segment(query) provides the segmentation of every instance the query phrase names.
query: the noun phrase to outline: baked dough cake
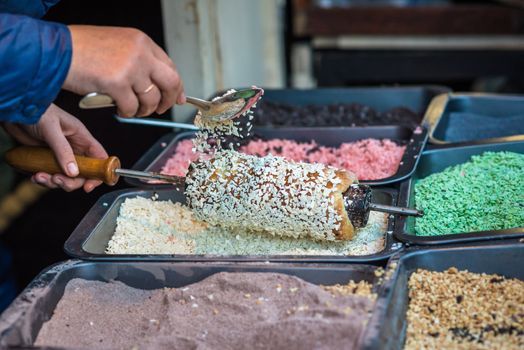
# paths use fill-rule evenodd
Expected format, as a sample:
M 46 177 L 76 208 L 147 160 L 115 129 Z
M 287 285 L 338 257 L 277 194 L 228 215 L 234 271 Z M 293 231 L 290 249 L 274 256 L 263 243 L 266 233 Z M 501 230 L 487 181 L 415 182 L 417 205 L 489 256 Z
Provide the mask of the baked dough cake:
M 357 182 L 356 176 L 350 172 L 319 164 L 295 163 L 275 156 L 257 157 L 243 154 L 233 151 L 225 150 L 216 153 L 214 158 L 198 162 L 193 164 L 186 180 L 186 194 L 188 203 L 197 219 L 202 220 L 212 225 L 253 232 L 264 232 L 272 234 L 297 238 L 309 237 L 315 240 L 349 240 L 353 238 L 355 230 L 346 213 L 342 195 L 350 185 Z

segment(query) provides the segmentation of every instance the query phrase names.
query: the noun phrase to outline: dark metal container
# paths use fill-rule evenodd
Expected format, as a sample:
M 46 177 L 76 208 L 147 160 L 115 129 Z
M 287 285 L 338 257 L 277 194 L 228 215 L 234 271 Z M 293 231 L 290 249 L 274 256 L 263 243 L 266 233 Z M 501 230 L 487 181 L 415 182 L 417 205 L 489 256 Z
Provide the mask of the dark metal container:
M 158 262 L 143 263 L 139 262 L 128 263 L 120 262 L 90 262 L 71 260 L 52 266 L 36 277 L 0 317 L 0 348 L 8 347 L 30 347 L 34 342 L 44 322 L 50 319 L 58 302 L 64 294 L 65 287 L 69 281 L 75 278 L 108 282 L 116 280 L 134 288 L 145 289 L 157 289 L 166 287 L 177 288 L 197 282 L 215 273 L 226 271 L 231 272 L 263 272 L 282 273 L 295 276 L 312 283 L 328 285 L 337 284 L 346 284 L 349 280 L 360 281 L 367 281 L 373 284 L 375 289 L 380 289 L 375 274 L 375 267 L 367 265 L 321 264 L 256 264 L 224 263 L 210 264 L 182 262 L 178 263 Z
M 404 206 L 415 207 L 414 198 L 414 186 L 417 180 L 424 178 L 434 173 L 441 172 L 447 167 L 467 162 L 474 155 L 478 155 L 488 151 L 496 152 L 503 151 L 507 151 L 519 153 L 524 153 L 524 141 L 512 142 L 493 144 L 473 145 L 458 147 L 425 151 L 422 156 L 419 165 L 411 178 L 401 183 L 400 188 L 398 206 Z M 485 240 L 496 240 L 508 238 L 524 237 L 524 227 L 513 228 L 504 230 L 499 230 L 476 232 L 442 235 L 440 236 L 419 236 L 415 235 L 415 218 L 411 217 L 399 217 L 396 222 L 394 236 L 399 240 L 408 244 L 434 245 L 461 242 L 465 242 Z
M 427 129 L 422 129 L 416 133 L 407 127 L 399 126 L 371 126 L 369 127 L 355 127 L 351 128 L 341 127 L 295 128 L 260 128 L 254 129 L 257 136 L 263 139 L 288 139 L 300 142 L 316 141 L 319 145 L 335 147 L 345 142 L 352 142 L 368 138 L 383 139 L 387 138 L 407 146 L 398 169 L 394 175 L 386 178 L 374 180 L 361 180 L 360 183 L 371 185 L 383 185 L 398 182 L 409 177 L 414 171 L 427 140 Z M 193 131 L 178 134 L 172 133 L 163 137 L 148 150 L 131 169 L 159 172 L 167 161 L 175 152 L 177 144 L 182 140 L 190 138 L 194 135 Z M 126 182 L 134 187 L 155 188 L 167 187 L 173 186 L 168 184 L 151 184 L 138 179 L 126 178 Z
M 447 87 L 435 85 L 425 86 L 364 87 L 344 88 L 294 89 L 265 89 L 263 100 L 259 102 L 267 101 L 301 106 L 306 105 L 325 105 L 341 103 L 357 103 L 366 105 L 380 112 L 384 112 L 400 106 L 405 107 L 419 114 L 422 117 L 434 96 L 451 91 Z M 172 133 L 163 137 L 148 150 L 137 162 L 133 167 L 134 170 L 145 170 L 158 171 L 169 157 L 164 151 L 171 155 L 170 150 L 176 134 Z M 411 138 L 411 129 L 399 127 L 398 131 L 386 131 L 382 134 L 379 127 L 359 127 L 354 131 L 350 131 L 354 128 L 345 128 L 347 135 L 342 136 L 342 130 L 335 138 L 344 142 L 353 141 L 369 137 L 378 138 L 383 138 L 392 133 L 397 133 L 397 140 L 399 136 L 407 143 Z M 295 139 L 293 131 L 287 128 L 290 132 L 281 131 L 277 136 L 272 136 L 270 131 L 280 129 L 280 127 L 269 128 L 255 127 L 256 132 L 263 135 L 267 138 L 277 137 Z M 337 145 L 333 142 L 329 142 L 331 135 L 319 135 L 319 128 L 314 128 L 313 136 L 302 140 L 307 141 L 315 140 L 320 144 Z M 398 173 L 391 178 L 369 182 L 373 184 L 384 184 L 398 181 L 411 175 L 400 169 Z M 155 188 L 160 185 L 152 185 L 136 179 L 126 179 L 126 182 L 132 186 L 139 187 Z M 413 135 L 416 140 L 414 145 L 422 150 L 426 141 L 425 131 L 423 135 Z M 403 168 L 407 170 L 409 165 L 417 166 L 412 161 L 408 161 Z M 416 154 L 417 149 L 408 153 Z M 323 128 L 333 130 L 339 128 Z M 323 143 L 326 138 L 329 143 Z
M 156 193 L 159 200 L 168 200 L 185 203 L 184 193 L 165 189 L 156 191 L 148 190 L 124 190 L 112 192 L 102 196 L 82 220 L 65 243 L 64 248 L 67 254 L 73 257 L 88 260 L 111 261 L 244 261 L 307 262 L 373 262 L 378 263 L 383 262 L 389 257 L 402 248 L 401 244 L 393 238 L 392 233 L 395 219 L 388 215 L 387 231 L 385 235 L 385 249 L 375 254 L 359 256 L 333 256 L 327 255 L 319 256 L 297 255 L 228 255 L 165 255 L 131 254 L 121 255 L 105 253 L 107 245 L 115 231 L 117 219 L 121 205 L 126 198 L 133 198 L 138 196 L 150 198 Z M 391 204 L 396 202 L 396 190 L 388 189 L 373 189 L 374 202 L 382 204 Z
M 433 97 L 450 91 L 449 87 L 434 85 L 427 85 L 424 86 L 360 87 L 336 88 L 296 89 L 265 89 L 264 95 L 261 101 L 268 101 L 293 105 L 324 105 L 344 103 L 356 103 L 368 106 L 380 112 L 384 112 L 397 107 L 405 107 L 422 116 L 425 112 Z
M 498 274 L 508 278 L 516 278 L 524 281 L 524 271 L 522 267 L 524 263 L 524 245 L 518 243 L 509 245 L 474 246 L 433 249 L 432 250 L 416 249 L 403 254 L 396 255 L 390 260 L 388 268 L 394 270 L 393 277 L 385 282 L 384 289 L 392 292 L 382 294 L 377 301 L 376 308 L 365 334 L 363 348 L 384 350 L 395 349 L 402 349 L 405 341 L 407 324 L 406 317 L 409 302 L 408 295 L 408 281 L 411 274 L 420 268 L 432 271 L 443 271 L 451 267 L 476 273 Z
M 488 94 L 472 93 L 445 93 L 434 98 L 429 106 L 422 123 L 429 129 L 429 142 L 434 145 L 445 146 L 457 146 L 469 144 L 497 143 L 515 141 L 524 141 L 524 96 Z

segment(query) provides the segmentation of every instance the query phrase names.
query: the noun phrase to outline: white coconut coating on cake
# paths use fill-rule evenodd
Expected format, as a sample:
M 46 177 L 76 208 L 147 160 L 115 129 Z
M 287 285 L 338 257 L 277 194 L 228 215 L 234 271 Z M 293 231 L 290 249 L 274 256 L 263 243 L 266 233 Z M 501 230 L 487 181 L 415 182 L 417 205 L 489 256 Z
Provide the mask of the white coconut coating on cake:
M 196 163 L 192 167 L 186 182 L 186 196 L 196 218 L 215 226 L 226 227 L 230 229 L 252 232 L 263 232 L 271 234 L 296 238 L 307 237 L 317 240 L 336 240 L 343 221 L 348 218 L 342 208 L 336 205 L 341 195 L 341 184 L 348 181 L 349 175 L 341 177 L 341 170 L 320 164 L 293 163 L 282 158 L 273 156 L 259 157 L 251 156 L 232 151 L 222 151 L 215 154 L 213 159 Z

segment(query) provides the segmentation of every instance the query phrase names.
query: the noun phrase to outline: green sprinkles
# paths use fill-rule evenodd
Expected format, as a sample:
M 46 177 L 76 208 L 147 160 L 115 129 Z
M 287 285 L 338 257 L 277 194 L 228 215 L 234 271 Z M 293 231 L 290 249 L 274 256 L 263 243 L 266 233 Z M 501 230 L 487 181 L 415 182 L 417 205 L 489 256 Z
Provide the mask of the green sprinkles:
M 433 236 L 491 230 L 498 230 L 524 226 L 524 155 L 511 152 L 486 152 L 481 155 L 473 156 L 469 162 L 447 168 L 442 172 L 433 174 L 415 183 L 415 204 L 417 208 L 424 210 L 425 216 L 416 219 L 415 228 L 416 234 L 420 236 Z

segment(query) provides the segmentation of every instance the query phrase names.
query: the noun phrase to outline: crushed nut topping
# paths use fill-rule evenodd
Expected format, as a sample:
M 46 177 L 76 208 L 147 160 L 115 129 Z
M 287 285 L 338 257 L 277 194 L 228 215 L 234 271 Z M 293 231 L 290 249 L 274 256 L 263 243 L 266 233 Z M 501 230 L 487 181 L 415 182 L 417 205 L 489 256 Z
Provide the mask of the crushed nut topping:
M 466 271 L 460 271 L 455 267 L 443 272 L 435 272 L 419 269 L 409 278 L 409 308 L 407 314 L 408 328 L 405 349 L 524 349 L 524 282 L 517 279 L 509 279 L 497 275 L 479 274 Z

